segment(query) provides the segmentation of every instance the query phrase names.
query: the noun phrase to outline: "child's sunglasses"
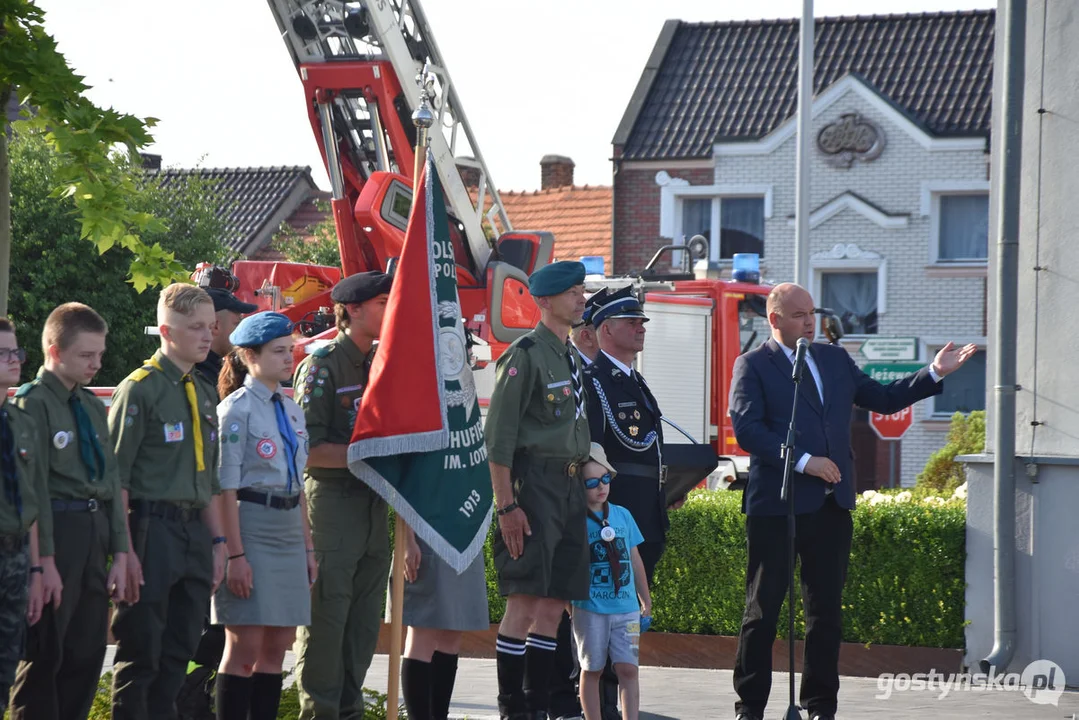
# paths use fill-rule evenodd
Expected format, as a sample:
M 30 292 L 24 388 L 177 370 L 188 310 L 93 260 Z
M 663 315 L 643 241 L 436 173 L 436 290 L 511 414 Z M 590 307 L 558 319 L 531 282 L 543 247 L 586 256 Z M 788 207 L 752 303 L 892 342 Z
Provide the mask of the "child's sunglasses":
M 601 482 L 605 485 L 609 485 L 611 481 L 611 477 L 609 473 L 606 473 L 600 477 L 588 478 L 584 480 L 585 488 L 589 490 L 597 488 Z

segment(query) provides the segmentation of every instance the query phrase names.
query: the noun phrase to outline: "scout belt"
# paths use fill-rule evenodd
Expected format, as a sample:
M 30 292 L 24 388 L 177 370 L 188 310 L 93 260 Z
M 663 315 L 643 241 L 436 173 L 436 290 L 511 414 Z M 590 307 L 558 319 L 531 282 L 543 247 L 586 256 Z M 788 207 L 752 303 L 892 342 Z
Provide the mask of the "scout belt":
M 568 477 L 578 477 L 586 460 L 547 459 L 539 462 L 540 466 L 545 473 L 558 474 Z
M 0 536 L 0 552 L 8 553 L 21 552 L 26 545 L 28 536 L 25 533 L 21 534 L 17 534 Z
M 186 508 L 167 501 L 131 500 L 129 506 L 132 514 L 138 515 L 159 517 L 168 520 L 178 520 L 182 522 L 188 522 L 199 517 L 202 509 L 194 508 Z
M 290 510 L 296 507 L 300 502 L 300 497 L 299 493 L 289 496 L 277 495 L 272 492 L 255 490 L 250 488 L 242 488 L 237 491 L 237 499 L 243 501 L 266 506 L 275 509 Z
M 51 508 L 53 512 L 95 512 L 101 508 L 101 503 L 95 498 L 76 500 L 56 499 L 51 499 Z

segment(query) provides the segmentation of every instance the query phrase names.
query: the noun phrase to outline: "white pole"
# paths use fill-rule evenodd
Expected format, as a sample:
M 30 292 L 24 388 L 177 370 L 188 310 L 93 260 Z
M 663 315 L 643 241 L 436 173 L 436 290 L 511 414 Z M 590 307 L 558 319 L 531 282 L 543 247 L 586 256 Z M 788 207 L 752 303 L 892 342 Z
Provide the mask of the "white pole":
M 810 288 L 809 267 L 810 162 L 811 130 L 811 108 L 813 89 L 814 31 L 813 0 L 803 0 L 803 9 L 800 30 L 799 87 L 797 112 L 796 213 L 795 260 L 795 281 L 806 288 Z

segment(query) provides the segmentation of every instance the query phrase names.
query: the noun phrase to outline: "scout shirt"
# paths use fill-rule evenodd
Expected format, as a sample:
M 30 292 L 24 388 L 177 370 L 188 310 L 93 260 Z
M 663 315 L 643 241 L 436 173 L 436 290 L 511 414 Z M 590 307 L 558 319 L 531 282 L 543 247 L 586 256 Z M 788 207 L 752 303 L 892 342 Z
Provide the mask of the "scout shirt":
M 0 536 L 24 535 L 34 522 L 38 521 L 39 550 L 41 556 L 50 556 L 54 554 L 51 507 L 48 503 L 45 462 L 47 454 L 36 425 L 30 415 L 6 400 L 6 396 L 0 396 L 0 412 L 6 412 L 14 438 L 14 449 L 17 478 L 22 507 L 21 515 L 16 512 L 16 508 L 8 500 L 0 480 Z
M 377 348 L 377 344 L 365 355 L 347 334 L 339 332 L 333 341 L 316 349 L 297 366 L 294 377 L 294 397 L 304 411 L 310 448 L 324 443 L 349 445 L 364 390 L 368 381 L 370 366 Z M 346 468 L 325 468 L 308 466 L 304 475 L 316 480 L 354 480 L 355 476 Z
M 70 391 L 57 376 L 43 367 L 39 371 L 35 380 L 22 386 L 15 395 L 14 403 L 32 416 L 48 447 L 46 469 L 48 495 L 44 499 L 82 500 L 95 499 L 110 507 L 110 553 L 126 552 L 128 548 L 124 510 L 120 495 L 120 482 L 115 455 L 109 440 L 107 411 L 103 403 L 91 392 L 79 386 Z M 103 478 L 93 482 L 80 452 L 77 424 L 68 400 L 76 393 L 90 418 L 104 455 L 105 465 Z
M 583 384 L 584 376 L 578 352 L 570 344 L 561 342 L 541 321 L 535 329 L 512 343 L 497 361 L 495 386 L 490 400 L 485 427 L 489 461 L 512 468 L 515 451 L 523 448 L 530 456 L 548 459 L 584 460 L 590 451 L 590 432 L 584 408 L 578 415 L 572 384 L 569 361 L 573 360 Z
M 216 394 L 197 372 L 192 371 L 196 390 L 204 457 L 204 470 L 197 471 L 192 416 L 183 381 L 184 374 L 159 349 L 145 365 L 125 378 L 115 390 L 109 416 L 110 435 L 115 448 L 121 486 L 129 491 L 130 500 L 167 501 L 182 507 L 200 509 L 208 505 L 213 495 L 220 494 L 217 472 L 218 463 Z
M 242 488 L 253 488 L 285 492 L 288 487 L 288 463 L 285 445 L 278 427 L 272 392 L 265 384 L 247 374 L 243 386 L 226 397 L 218 407 L 220 438 L 219 480 L 222 490 L 236 490 Z M 282 395 L 281 400 L 297 439 L 295 462 L 297 476 L 289 494 L 295 495 L 302 489 L 302 475 L 308 452 L 308 442 L 303 412 L 291 398 Z

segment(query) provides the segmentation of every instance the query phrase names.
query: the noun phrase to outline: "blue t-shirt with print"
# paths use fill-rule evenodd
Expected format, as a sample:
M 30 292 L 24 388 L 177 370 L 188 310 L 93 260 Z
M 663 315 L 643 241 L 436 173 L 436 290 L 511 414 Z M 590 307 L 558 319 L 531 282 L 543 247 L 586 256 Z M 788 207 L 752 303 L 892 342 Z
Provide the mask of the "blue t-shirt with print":
M 616 594 L 611 565 L 608 555 L 608 545 L 600 537 L 601 525 L 593 520 L 590 513 L 587 522 L 591 580 L 589 601 L 573 601 L 574 606 L 599 614 L 616 614 L 638 611 L 640 607 L 637 596 L 632 561 L 631 549 L 643 542 L 644 538 L 631 514 L 624 507 L 608 503 L 608 524 L 615 530 L 616 536 L 614 544 L 619 554 L 621 573 L 620 589 Z

